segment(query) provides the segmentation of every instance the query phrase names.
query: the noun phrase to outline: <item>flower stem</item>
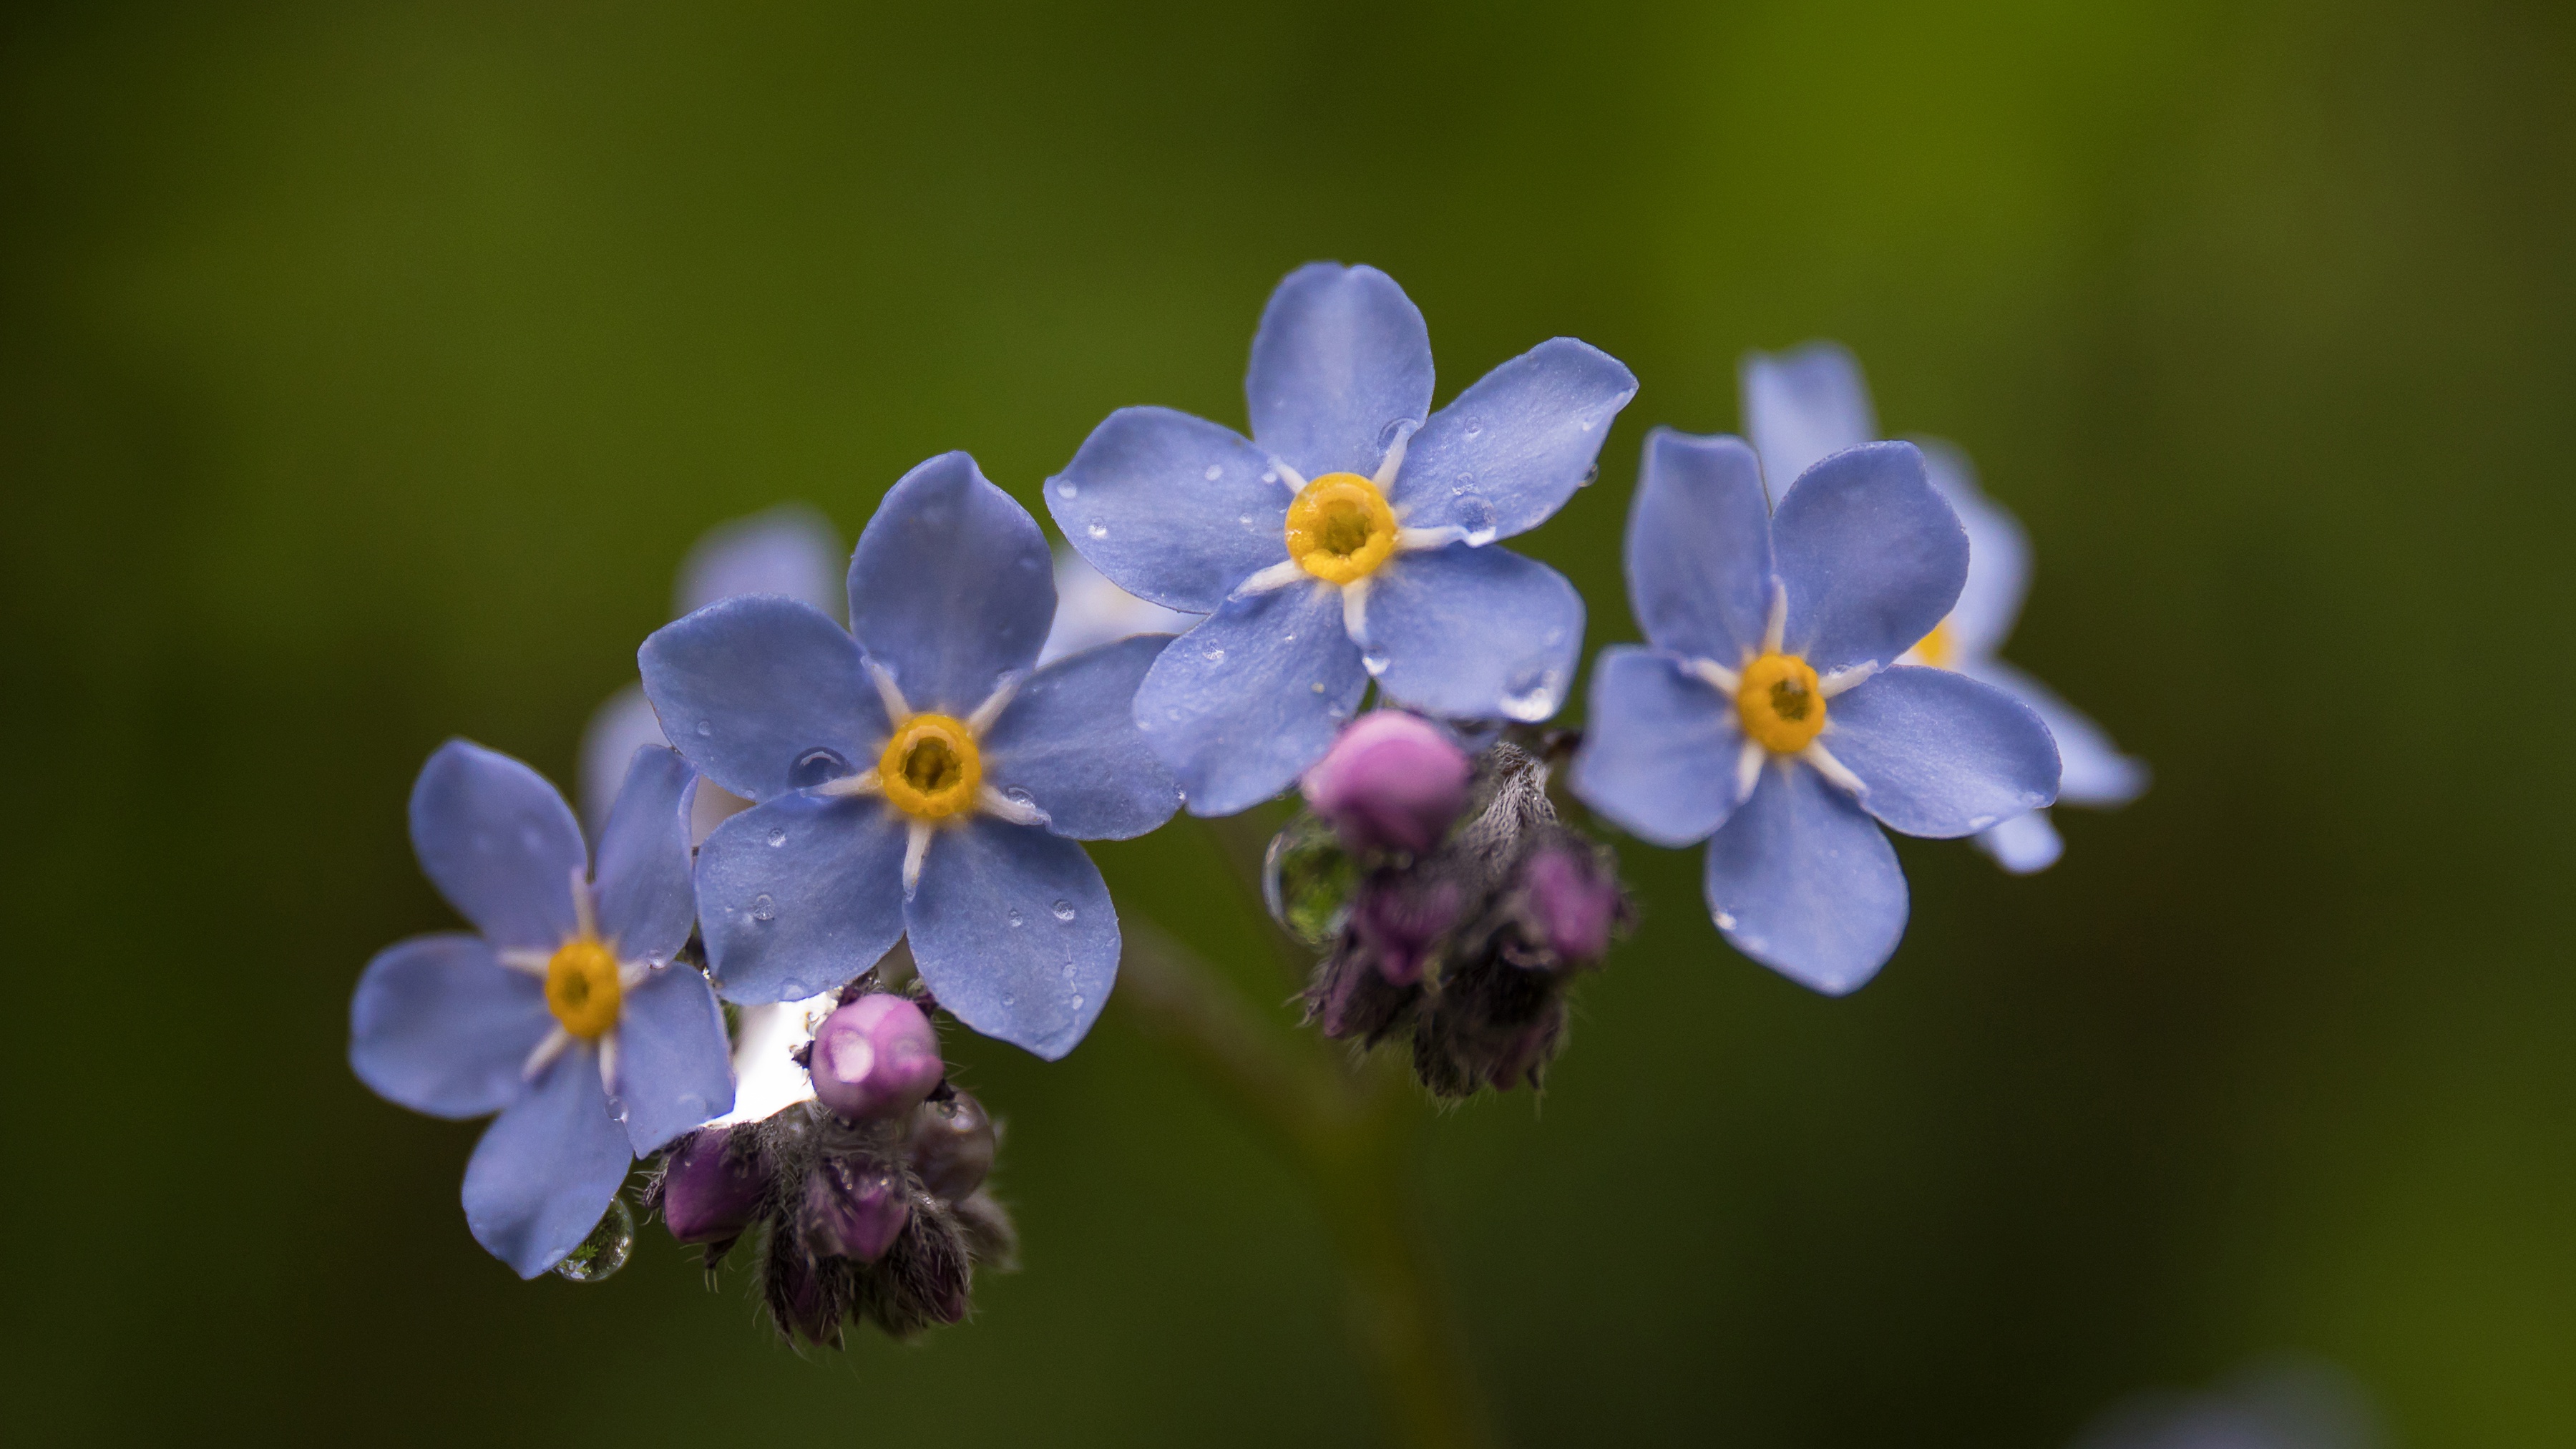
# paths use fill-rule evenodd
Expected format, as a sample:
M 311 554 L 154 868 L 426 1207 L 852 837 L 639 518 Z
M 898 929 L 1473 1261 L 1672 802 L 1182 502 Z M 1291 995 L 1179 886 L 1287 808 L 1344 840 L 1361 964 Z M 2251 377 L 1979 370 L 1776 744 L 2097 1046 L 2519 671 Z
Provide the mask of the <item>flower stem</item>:
M 1285 1153 L 1311 1186 L 1341 1261 L 1352 1340 L 1388 1408 L 1399 1443 L 1422 1449 L 1473 1449 L 1496 1442 L 1461 1345 L 1456 1321 L 1434 1273 L 1413 1180 L 1416 1157 L 1414 1097 L 1402 1073 L 1377 1060 L 1354 1061 L 1330 1043 L 1285 1032 L 1265 1021 L 1200 958 L 1149 921 L 1126 912 L 1122 918 L 1125 952 L 1115 999 L 1128 1019 L 1223 1093 Z

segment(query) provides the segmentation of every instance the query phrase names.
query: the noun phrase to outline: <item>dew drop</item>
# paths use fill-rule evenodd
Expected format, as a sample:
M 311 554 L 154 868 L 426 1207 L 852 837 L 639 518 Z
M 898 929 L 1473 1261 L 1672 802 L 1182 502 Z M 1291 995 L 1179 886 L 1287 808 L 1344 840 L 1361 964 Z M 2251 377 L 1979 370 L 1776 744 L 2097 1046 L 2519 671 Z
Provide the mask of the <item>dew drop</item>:
M 791 766 L 789 781 L 791 788 L 801 789 L 809 788 L 852 773 L 852 769 L 847 760 L 831 749 L 818 747 L 801 753 Z
M 1713 914 L 1713 922 L 1720 930 L 1733 930 L 1737 925 L 1736 917 L 1731 913 L 1723 911 L 1718 911 Z
M 754 897 L 750 914 L 753 921 L 764 923 L 774 920 L 776 914 L 774 898 L 765 892 Z
M 787 841 L 787 832 L 782 828 L 771 828 L 766 835 L 766 844 L 773 849 L 783 847 Z
M 1088 525 L 1085 530 L 1088 536 L 1096 540 L 1106 538 L 1108 530 L 1104 525 L 1096 522 Z
M 1059 479 L 1055 486 L 1057 494 L 1061 499 L 1070 500 L 1077 497 L 1079 491 L 1077 485 L 1069 479 Z
M 1278 471 L 1274 468 L 1267 468 L 1260 475 L 1260 480 L 1265 483 L 1276 483 L 1280 481 Z
M 1226 651 L 1220 647 L 1211 647 L 1202 651 L 1202 656 L 1204 660 L 1212 664 L 1222 664 L 1226 657 Z
M 1515 721 L 1534 722 L 1546 719 L 1556 711 L 1559 697 L 1559 680 L 1557 671 L 1544 665 L 1525 666 L 1509 678 L 1501 705 L 1504 714 Z
M 1374 677 L 1382 674 L 1390 667 L 1391 661 L 1389 657 L 1381 653 L 1363 653 L 1361 661 L 1367 673 Z
M 1067 899 L 1058 899 L 1052 905 L 1051 912 L 1059 922 L 1070 922 L 1076 919 L 1077 911 L 1074 905 Z
M 1219 480 L 1222 476 L 1223 470 L 1221 465 L 1211 464 L 1204 471 L 1203 476 L 1206 481 L 1214 482 Z
M 1314 694 L 1321 695 L 1326 692 L 1326 685 L 1320 681 L 1316 681 L 1310 685 L 1311 690 Z
M 711 721 L 706 719 L 699 719 L 695 725 L 695 732 L 702 737 L 710 737 L 713 732 Z
M 1578 481 L 1578 487 L 1590 485 L 1597 480 L 1599 473 L 1599 468 L 1597 463 L 1585 469 Z
M 1257 527 L 1257 521 L 1250 513 L 1238 514 L 1238 525 L 1248 529 Z
M 598 1282 L 611 1276 L 624 1266 L 631 1252 L 635 1235 L 633 1214 L 621 1195 L 613 1198 L 597 1224 L 574 1250 L 555 1265 L 552 1271 L 566 1280 L 578 1283 Z
M 1033 796 L 1026 788 L 1018 786 L 1006 787 L 1002 793 L 1007 800 L 1016 805 L 1023 806 L 1033 806 Z
M 1382 451 L 1392 448 L 1397 437 L 1411 419 L 1399 419 L 1390 422 L 1382 428 L 1378 440 L 1378 447 Z
M 1077 1011 L 1083 1009 L 1086 1003 L 1086 998 L 1077 992 L 1071 999 L 1071 1007 Z
M 1007 1008 L 1016 1006 L 1016 994 L 1007 992 L 1003 995 L 1002 1004 Z
M 1455 506 L 1455 515 L 1459 523 L 1466 531 L 1466 543 L 1480 547 L 1494 541 L 1497 535 L 1496 517 L 1493 505 L 1483 496 L 1471 493 L 1459 496 Z
M 1480 436 L 1483 430 L 1483 424 L 1481 419 L 1472 417 L 1465 421 L 1462 431 L 1463 436 L 1470 439 Z
M 1006 919 L 1009 926 L 1014 929 L 1021 928 L 1024 923 L 1022 913 L 1016 908 L 1011 908 L 1006 911 Z

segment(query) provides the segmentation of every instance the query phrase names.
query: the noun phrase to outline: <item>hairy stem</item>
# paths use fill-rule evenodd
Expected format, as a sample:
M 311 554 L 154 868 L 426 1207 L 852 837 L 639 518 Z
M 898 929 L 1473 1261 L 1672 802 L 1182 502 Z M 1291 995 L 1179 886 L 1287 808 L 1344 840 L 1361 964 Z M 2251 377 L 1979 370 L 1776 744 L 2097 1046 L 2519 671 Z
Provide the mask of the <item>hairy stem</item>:
M 1423 1449 L 1471 1449 L 1495 1442 L 1462 1348 L 1455 1320 L 1433 1270 L 1413 1184 L 1415 1112 L 1404 1076 L 1381 1062 L 1354 1062 L 1332 1044 L 1282 1030 L 1265 1019 L 1196 955 L 1150 922 L 1129 913 L 1122 920 L 1125 948 L 1116 1001 L 1131 1022 L 1169 1049 L 1225 1095 L 1291 1159 L 1314 1190 L 1343 1267 L 1352 1340 L 1388 1406 L 1400 1443 Z

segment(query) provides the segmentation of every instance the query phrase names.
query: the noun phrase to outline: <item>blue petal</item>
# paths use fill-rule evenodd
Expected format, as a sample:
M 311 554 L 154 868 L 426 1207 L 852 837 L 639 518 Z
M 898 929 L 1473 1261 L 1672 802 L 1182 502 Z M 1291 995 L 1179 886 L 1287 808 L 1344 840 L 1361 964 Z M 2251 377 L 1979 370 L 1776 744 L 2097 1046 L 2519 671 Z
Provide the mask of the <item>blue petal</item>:
M 637 751 L 600 839 L 595 880 L 601 931 L 617 945 L 621 960 L 668 963 L 687 941 L 695 915 L 690 848 L 691 798 L 697 775 L 676 752 L 650 745 Z
M 1766 766 L 1752 795 L 1710 842 L 1706 861 L 1705 896 L 1719 929 L 1740 952 L 1810 988 L 1832 995 L 1845 994 L 1866 983 L 1892 954 L 1902 936 L 1909 909 L 1906 882 L 1884 833 L 1844 795 L 1803 765 L 1782 761 Z
M 878 693 L 867 676 L 858 644 L 822 611 L 777 596 L 743 596 L 719 602 L 652 633 L 638 652 L 644 687 L 674 744 L 698 771 L 733 793 L 758 802 L 873 765 L 890 731 Z
M 1025 509 L 982 476 L 969 454 L 951 451 L 918 465 L 892 487 L 861 536 L 847 575 L 852 631 L 873 662 L 892 671 L 912 709 L 964 717 L 981 704 L 1007 675 L 1031 669 L 1048 632 L 1055 606 L 1051 554 L 1042 533 Z
M 457 738 L 441 746 L 424 766 L 409 801 L 411 839 L 425 873 L 449 902 L 495 946 L 554 949 L 578 930 L 571 883 L 586 871 L 587 853 L 578 824 L 559 792 L 525 763 Z
M 1368 683 L 1358 647 L 1345 637 L 1339 589 L 1300 582 L 1229 603 L 1162 651 L 1137 691 L 1133 718 L 1151 747 L 1173 771 L 1191 813 L 1202 816 L 1230 815 L 1281 793 L 1328 748 L 1338 729 L 1352 717 Z
M 586 725 L 580 747 L 579 801 L 581 821 L 593 840 L 603 827 L 636 750 L 648 745 L 668 745 L 658 720 L 639 684 L 627 684 L 601 704 Z
M 623 1109 L 624 1130 L 637 1155 L 651 1153 L 698 1125 L 732 1110 L 734 1090 L 726 1028 L 715 995 L 700 972 L 686 966 L 659 967 L 622 997 L 611 1109 Z
M 1480 543 L 1525 532 L 1555 513 L 1590 477 L 1613 418 L 1635 394 L 1638 385 L 1631 371 L 1610 356 L 1576 339 L 1556 338 L 1493 369 L 1426 422 L 1412 438 L 1391 498 L 1411 527 L 1462 526 Z
M 1123 839 L 1143 834 L 1169 819 L 1181 804 L 1177 783 L 1134 724 L 1134 701 L 1141 680 L 1170 639 L 1146 635 L 1069 656 L 1036 672 L 983 739 L 985 782 L 1004 791 L 1021 790 L 1048 815 L 1053 832 L 1073 839 Z
M 1953 647 L 1964 660 L 1988 657 L 2005 642 L 2017 618 L 2027 587 L 2030 569 L 2028 539 L 2017 519 L 1978 490 L 1973 467 L 1962 451 L 1942 441 L 1926 439 L 1916 442 L 1924 457 L 1928 479 L 1957 513 L 1969 542 L 1969 570 L 1959 598 L 1948 617 Z
M 2111 808 L 2126 804 L 2144 791 L 2152 776 L 2145 761 L 2122 754 L 2101 727 L 2032 676 L 2005 661 L 1988 659 L 1972 663 L 1962 672 L 2010 694 L 2035 711 L 2055 739 L 2062 765 L 2058 802 L 2095 808 Z
M 1046 484 L 1045 503 L 1069 542 L 1111 582 L 1145 600 L 1196 614 L 1210 613 L 1248 576 L 1287 557 L 1284 519 L 1294 493 L 1261 449 L 1218 424 L 1165 408 L 1133 407 L 1116 411 L 1090 434 L 1063 473 Z
M 540 1275 L 571 1252 L 591 1231 L 625 1180 L 632 1156 L 626 1134 L 610 1115 L 594 1050 L 579 1044 L 563 1053 L 528 1091 L 486 1130 L 469 1161 L 461 1199 L 476 1241 L 527 1279 Z
M 353 1072 L 377 1094 L 413 1110 L 448 1118 L 468 1118 L 501 1110 L 521 1093 L 523 1064 L 554 1025 L 536 977 L 502 967 L 482 938 L 453 933 L 411 938 L 381 951 L 368 965 L 351 1002 L 349 1059 Z
M 682 565 L 675 590 L 675 619 L 724 598 L 758 594 L 780 595 L 802 601 L 830 614 L 842 607 L 845 558 L 832 523 L 814 508 L 791 503 L 722 524 L 702 535 Z
M 757 806 L 721 824 L 698 849 L 697 890 L 701 924 L 715 987 L 726 999 L 746 1004 L 799 1000 L 838 987 L 875 964 L 903 934 L 901 867 L 908 833 L 904 818 L 873 798 L 831 799 L 794 795 Z
M 1907 443 L 1873 443 L 1831 456 L 1807 472 L 1776 510 L 1772 532 L 1776 566 L 1788 593 L 1787 649 L 1824 673 L 1867 662 L 1890 663 L 1928 633 L 1949 613 L 1965 581 L 1969 556 L 1967 538 L 1955 514 L 1926 480 L 1920 453 Z
M 2047 869 L 2062 856 L 2063 842 L 2045 810 L 2017 815 L 1974 837 L 1976 846 L 2009 873 L 2024 875 Z
M 1095 1022 L 1115 981 L 1121 943 L 1115 913 L 1100 874 L 1080 846 L 1043 830 L 982 817 L 959 829 L 943 829 L 932 843 L 907 915 L 913 953 L 921 975 L 944 1009 L 985 1035 L 1011 1042 L 1049 1060 L 1062 1058 Z
M 1753 452 L 1739 439 L 1724 436 L 1698 437 L 1659 427 L 1648 436 L 1626 535 L 1626 564 L 1632 608 L 1641 627 L 1654 646 L 1685 658 L 1709 659 L 1733 670 L 1761 649 L 1775 583 L 1770 518 Z
M 1740 803 L 1738 760 L 1744 743 L 1732 701 L 1669 657 L 1633 645 L 1605 649 L 1595 663 L 1583 740 L 1571 766 L 1570 787 L 1579 798 L 1632 833 L 1655 844 L 1677 848 L 1705 838 L 1722 826 Z
M 1570 583 L 1551 568 L 1502 548 L 1456 544 L 1393 557 L 1368 580 L 1363 645 L 1385 696 L 1425 713 L 1453 719 L 1505 718 L 1529 724 L 1549 718 L 1562 704 L 1578 663 L 1584 624 L 1584 604 Z
M 1433 366 L 1425 324 L 1419 312 L 1393 280 L 1373 267 L 1317 262 L 1293 271 L 1272 294 L 1254 341 L 1246 388 L 1254 441 L 1310 479 L 1335 471 L 1371 476 L 1404 423 L 1422 424 L 1433 393 Z
M 1868 391 L 1857 361 L 1839 344 L 1819 340 L 1779 354 L 1747 353 L 1740 366 L 1743 421 L 1776 501 L 1784 499 L 1791 486 L 1809 468 L 1831 454 L 1877 438 L 1877 426 Z
M 1951 671 L 1905 665 L 1885 671 L 1831 700 L 1821 743 L 1867 787 L 1860 805 L 1890 828 L 1912 835 L 1940 838 L 1965 837 L 2056 799 L 2059 769 L 2056 746 L 2036 713 L 2001 691 Z

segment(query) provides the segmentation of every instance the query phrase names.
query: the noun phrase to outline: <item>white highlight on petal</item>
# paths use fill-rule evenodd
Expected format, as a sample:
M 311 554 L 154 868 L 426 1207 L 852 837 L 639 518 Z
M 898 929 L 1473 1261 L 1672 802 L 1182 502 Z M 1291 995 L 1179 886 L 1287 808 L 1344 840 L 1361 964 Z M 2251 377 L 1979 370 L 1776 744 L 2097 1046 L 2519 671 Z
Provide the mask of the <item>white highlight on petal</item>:
M 909 823 L 905 856 L 902 869 L 902 882 L 905 899 L 909 901 L 916 892 L 925 858 L 935 833 L 935 827 L 927 822 L 915 820 Z
M 983 811 L 1013 824 L 1043 826 L 1051 824 L 1051 817 L 1031 800 L 1015 799 L 986 781 L 978 785 L 978 806 Z M 907 893 L 911 888 L 912 877 L 917 868 L 911 859 L 910 844 L 908 840 L 907 863 Z
M 1764 634 L 1763 652 L 1767 654 L 1783 652 L 1787 607 L 1785 583 L 1775 578 L 1773 582 L 1772 597 Z
M 1878 661 L 1871 660 L 1836 671 L 1818 680 L 1818 693 L 1829 700 L 1865 681 L 1880 671 Z
M 863 662 L 879 694 L 890 721 L 898 726 L 914 713 L 890 670 L 870 657 Z
M 604 1091 L 614 1100 L 620 1095 L 617 1082 L 618 1044 L 617 1033 L 613 1030 L 598 1040 L 598 1066 Z
M 860 773 L 834 778 L 812 788 L 816 795 L 830 798 L 882 795 L 883 791 L 881 770 L 872 767 Z
M 1718 690 L 1732 700 L 1740 688 L 1740 673 L 1708 659 L 1701 658 L 1684 661 L 1685 670 Z
M 1366 647 L 1366 609 L 1371 579 L 1364 576 L 1341 586 L 1343 622 L 1346 634 L 1353 644 Z
M 596 904 L 587 877 L 586 866 L 576 865 L 570 870 L 570 888 L 576 915 L 577 931 L 580 939 L 598 940 Z
M 1410 439 L 1419 425 L 1407 425 L 1402 427 L 1376 471 L 1372 481 L 1382 496 L 1391 492 L 1406 454 Z
M 1309 576 L 1301 564 L 1292 559 L 1287 559 L 1258 571 L 1245 580 L 1232 591 L 1230 597 L 1236 599 L 1252 597 L 1274 591 Z
M 965 722 L 972 733 L 979 739 L 1008 706 L 1026 678 L 1026 671 L 1012 671 L 1004 676 L 989 696 L 973 711 Z
M 532 1081 L 566 1051 L 573 1039 L 567 1030 L 559 1025 L 551 1030 L 530 1053 L 522 1068 L 522 1081 Z
M 1769 751 L 1758 742 L 1747 739 L 1740 748 L 1736 769 L 1739 800 L 1749 799 L 1759 780 L 1759 773 Z
M 815 1097 L 808 1073 L 795 1062 L 791 1052 L 812 1039 L 815 1030 L 838 1005 L 838 992 L 827 992 L 796 1002 L 740 1007 L 733 1061 L 737 1085 L 734 1110 L 706 1125 L 730 1126 L 762 1121 L 784 1109 Z
M 1809 744 L 1799 754 L 1799 758 L 1805 761 L 1830 783 L 1857 798 L 1867 794 L 1867 786 L 1827 750 L 1820 740 Z
M 551 960 L 550 954 L 538 948 L 511 947 L 498 949 L 495 954 L 500 964 L 505 968 L 541 978 L 547 975 Z
M 1396 552 L 1412 552 L 1440 548 L 1459 542 L 1476 542 L 1467 529 L 1460 525 L 1451 524 L 1432 527 L 1403 527 L 1397 531 Z

